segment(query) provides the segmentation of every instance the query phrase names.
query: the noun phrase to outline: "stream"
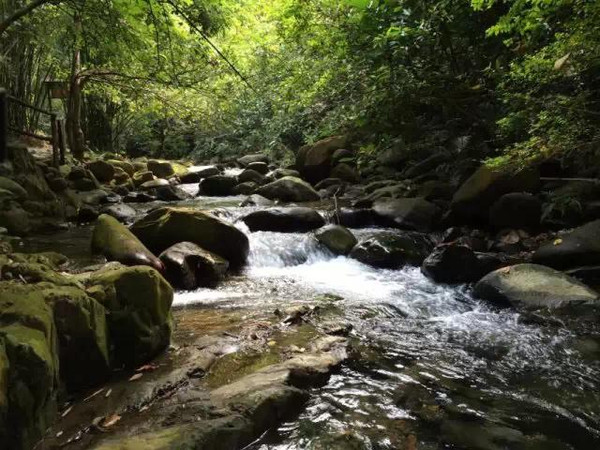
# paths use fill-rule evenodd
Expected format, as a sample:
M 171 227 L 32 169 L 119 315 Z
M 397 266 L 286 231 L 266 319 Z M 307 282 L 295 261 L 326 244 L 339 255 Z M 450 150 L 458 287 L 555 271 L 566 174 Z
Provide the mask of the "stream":
M 310 234 L 261 232 L 249 233 L 244 224 L 237 222 L 250 238 L 250 254 L 247 266 L 241 274 L 230 277 L 217 288 L 176 293 L 174 306 L 180 314 L 192 314 L 195 308 L 272 310 L 295 303 L 318 303 L 325 295 L 334 300 L 353 328 L 351 335 L 360 354 L 332 376 L 327 386 L 315 390 L 307 406 L 299 416 L 264 435 L 247 449 L 256 450 L 282 450 L 314 448 L 383 449 L 406 448 L 433 449 L 600 449 L 600 374 L 598 329 L 584 329 L 570 325 L 560 327 L 527 320 L 512 309 L 500 310 L 473 298 L 466 286 L 453 287 L 432 283 L 415 267 L 393 270 L 375 269 L 344 257 L 337 257 L 318 246 Z M 84 226 L 21 241 L 23 251 L 59 251 L 83 266 L 100 262 L 88 254 L 91 227 Z M 219 216 L 233 221 L 254 209 L 237 207 L 242 198 L 198 198 L 184 203 L 201 208 L 218 209 Z M 383 231 L 379 229 L 352 230 L 360 239 Z M 141 214 L 157 204 L 138 205 Z M 185 186 L 191 192 L 197 185 Z

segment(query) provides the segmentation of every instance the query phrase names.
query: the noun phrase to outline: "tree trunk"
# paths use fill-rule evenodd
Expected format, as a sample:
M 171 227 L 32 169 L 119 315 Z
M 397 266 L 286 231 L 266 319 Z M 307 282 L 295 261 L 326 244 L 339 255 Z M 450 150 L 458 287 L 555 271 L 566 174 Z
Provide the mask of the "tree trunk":
M 85 144 L 84 136 L 81 125 L 82 95 L 83 80 L 80 76 L 81 66 L 81 18 L 78 12 L 75 12 L 74 19 L 75 36 L 71 74 L 69 95 L 66 118 L 67 124 L 67 136 L 73 156 L 78 159 L 83 159 L 84 156 Z

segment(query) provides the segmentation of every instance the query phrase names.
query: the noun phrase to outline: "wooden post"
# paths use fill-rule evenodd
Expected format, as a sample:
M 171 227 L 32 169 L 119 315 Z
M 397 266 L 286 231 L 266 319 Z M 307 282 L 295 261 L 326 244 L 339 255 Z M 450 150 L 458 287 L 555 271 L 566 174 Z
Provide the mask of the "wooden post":
M 5 89 L 0 89 L 0 162 L 3 162 L 7 157 L 8 126 L 7 99 L 7 94 Z
M 57 119 L 55 115 L 51 115 L 51 136 L 52 140 L 53 160 L 53 164 L 56 168 L 59 164 L 59 135 Z
M 66 144 L 66 130 L 65 123 L 64 119 L 60 119 L 57 121 L 58 125 L 58 136 L 59 142 L 60 156 L 59 160 L 61 166 L 65 164 Z

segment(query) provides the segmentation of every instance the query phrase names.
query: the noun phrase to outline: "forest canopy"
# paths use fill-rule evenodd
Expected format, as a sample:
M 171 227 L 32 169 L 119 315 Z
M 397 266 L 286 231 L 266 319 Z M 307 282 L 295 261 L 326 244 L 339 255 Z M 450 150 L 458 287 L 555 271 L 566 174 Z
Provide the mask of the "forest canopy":
M 39 106 L 48 105 L 44 81 L 65 82 L 69 95 L 53 107 L 65 112 L 70 145 L 75 155 L 87 151 L 125 152 L 132 156 L 187 157 L 199 160 L 265 150 L 282 161 L 290 160 L 299 147 L 335 133 L 352 135 L 361 164 L 367 165 L 389 151 L 400 152 L 407 158 L 422 159 L 442 149 L 500 166 L 535 164 L 552 156 L 583 168 L 598 160 L 600 101 L 600 2 L 585 0 L 282 0 L 278 1 L 240 0 L 2 0 L 0 82 L 13 96 Z M 15 127 L 33 131 L 46 127 L 39 114 L 14 109 L 10 118 Z

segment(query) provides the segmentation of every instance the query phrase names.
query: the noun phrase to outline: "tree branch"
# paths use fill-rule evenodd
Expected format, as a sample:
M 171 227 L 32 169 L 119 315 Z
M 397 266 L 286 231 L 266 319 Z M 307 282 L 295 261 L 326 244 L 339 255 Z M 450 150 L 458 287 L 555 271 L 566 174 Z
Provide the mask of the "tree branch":
M 32 2 L 25 5 L 19 9 L 15 11 L 3 20 L 0 24 L 0 36 L 12 25 L 16 22 L 23 17 L 27 15 L 36 9 L 46 4 L 51 3 L 55 4 L 60 3 L 61 0 L 33 0 Z

